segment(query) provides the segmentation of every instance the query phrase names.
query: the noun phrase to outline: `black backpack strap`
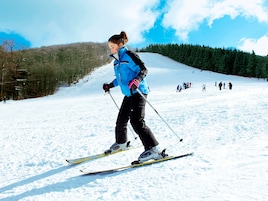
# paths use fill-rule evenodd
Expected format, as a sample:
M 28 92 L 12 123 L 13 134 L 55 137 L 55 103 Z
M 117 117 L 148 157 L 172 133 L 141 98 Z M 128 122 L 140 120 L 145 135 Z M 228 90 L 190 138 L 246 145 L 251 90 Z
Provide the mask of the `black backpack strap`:
M 147 74 L 148 71 L 144 64 L 144 63 L 136 53 L 129 50 L 128 49 L 126 53 L 129 55 L 136 65 L 139 65 L 140 69 L 141 69 L 139 74 L 138 75 L 139 78 L 144 79 Z

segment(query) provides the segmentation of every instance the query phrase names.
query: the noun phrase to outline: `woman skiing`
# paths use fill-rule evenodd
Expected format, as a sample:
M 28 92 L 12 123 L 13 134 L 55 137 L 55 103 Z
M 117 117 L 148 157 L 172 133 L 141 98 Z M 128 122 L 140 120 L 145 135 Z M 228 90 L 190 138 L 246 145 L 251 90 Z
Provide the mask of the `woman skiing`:
M 114 60 L 114 65 L 115 79 L 110 83 L 104 83 L 103 88 L 105 92 L 109 92 L 109 89 L 120 85 L 121 91 L 124 96 L 121 107 L 120 107 L 116 122 L 115 133 L 115 143 L 110 147 L 109 151 L 114 152 L 127 149 L 129 145 L 127 138 L 127 124 L 129 120 L 133 128 L 138 135 L 143 145 L 145 150 L 137 159 L 141 162 L 149 160 L 162 158 L 164 154 L 162 154 L 157 145 L 159 144 L 151 130 L 145 123 L 144 119 L 145 115 L 145 108 L 146 100 L 136 91 L 137 87 L 146 98 L 149 91 L 147 83 L 145 78 L 147 74 L 147 69 L 137 54 L 127 49 L 126 44 L 128 40 L 127 34 L 123 31 L 119 34 L 116 34 L 110 37 L 108 41 L 108 45 L 111 52 L 111 56 Z

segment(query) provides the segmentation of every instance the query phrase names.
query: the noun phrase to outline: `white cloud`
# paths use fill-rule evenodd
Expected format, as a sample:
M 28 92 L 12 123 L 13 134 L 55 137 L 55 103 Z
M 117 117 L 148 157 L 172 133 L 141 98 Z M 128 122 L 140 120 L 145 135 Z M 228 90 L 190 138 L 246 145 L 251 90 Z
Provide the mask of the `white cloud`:
M 248 1 L 240 0 L 235 0 L 237 1 L 229 0 L 222 0 L 224 1 L 219 1 L 212 5 L 208 17 L 209 20 L 209 24 L 212 24 L 214 20 L 218 19 L 226 15 L 230 16 L 233 19 L 239 15 L 249 19 L 252 18 L 256 19 L 260 22 L 268 22 L 268 10 L 267 8 L 263 6 L 264 1 L 262 0 L 246 0 Z
M 189 32 L 193 31 L 198 29 L 200 24 L 207 21 L 209 26 L 212 26 L 214 20 L 220 19 L 224 16 L 229 16 L 233 19 L 238 16 L 242 16 L 249 19 L 251 18 L 256 19 L 260 22 L 268 23 L 268 8 L 264 6 L 264 0 L 226 0 L 198 0 L 200 1 L 192 0 L 182 0 L 178 1 L 174 0 L 169 5 L 170 10 L 165 14 L 163 21 L 163 25 L 166 27 L 173 27 L 176 31 L 176 35 L 183 41 L 187 42 Z
M 142 36 L 142 32 L 146 31 L 153 27 L 156 18 L 158 14 L 151 10 L 158 2 L 158 0 L 145 0 L 137 2 L 136 0 L 129 0 L 125 2 L 118 0 L 109 1 L 105 0 L 92 1 L 82 0 L 48 0 L 44 1 L 28 0 L 10 0 L 5 2 L 1 2 L 1 7 L 6 8 L 1 10 L 0 15 L 0 31 L 13 31 L 20 34 L 25 38 L 31 42 L 34 47 L 47 45 L 62 44 L 66 43 L 91 41 L 98 42 L 106 42 L 111 35 L 120 33 L 120 31 L 125 30 L 129 36 L 130 43 L 140 42 L 145 39 Z
M 197 29 L 199 24 L 204 20 L 206 16 L 207 10 L 206 6 L 207 4 L 206 0 L 202 0 L 198 1 L 194 0 L 184 0 L 178 1 L 174 0 L 170 5 L 170 9 L 165 15 L 163 21 L 163 25 L 166 27 L 171 27 L 175 29 L 176 30 L 176 34 L 180 37 L 181 40 L 186 41 L 187 41 L 189 32 Z
M 255 54 L 263 56 L 267 56 L 268 54 L 268 34 L 267 34 L 258 39 L 246 38 L 244 38 L 240 40 L 238 48 L 246 52 L 250 52 L 251 53 L 254 49 Z

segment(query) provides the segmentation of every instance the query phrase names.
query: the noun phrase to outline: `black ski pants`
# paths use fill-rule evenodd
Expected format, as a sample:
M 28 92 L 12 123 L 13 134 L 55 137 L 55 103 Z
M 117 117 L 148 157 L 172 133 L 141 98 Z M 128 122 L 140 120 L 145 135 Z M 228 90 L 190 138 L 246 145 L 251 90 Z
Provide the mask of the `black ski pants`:
M 144 145 L 145 150 L 151 149 L 153 147 L 159 144 L 154 135 L 150 129 L 146 124 L 144 119 L 145 115 L 145 109 L 146 101 L 141 95 L 137 93 L 129 97 L 125 96 L 120 107 L 116 123 L 115 132 L 116 142 L 119 143 L 125 143 L 127 140 L 127 124 L 129 120 L 134 130 L 139 136 L 143 145 Z M 147 95 L 144 96 L 147 97 Z

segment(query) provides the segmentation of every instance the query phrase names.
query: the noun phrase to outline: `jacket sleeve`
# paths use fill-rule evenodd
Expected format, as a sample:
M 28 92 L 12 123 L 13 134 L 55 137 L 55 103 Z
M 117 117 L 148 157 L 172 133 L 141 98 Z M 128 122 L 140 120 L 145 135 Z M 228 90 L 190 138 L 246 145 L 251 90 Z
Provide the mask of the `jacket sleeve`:
M 110 83 L 113 83 L 114 87 L 118 86 L 118 84 L 117 79 L 115 79 Z
M 140 71 L 138 75 L 137 75 L 142 81 L 146 76 L 148 71 L 144 64 L 144 63 L 139 57 L 137 54 L 129 50 L 126 53 L 128 54 L 135 64 L 139 66 L 140 67 Z

